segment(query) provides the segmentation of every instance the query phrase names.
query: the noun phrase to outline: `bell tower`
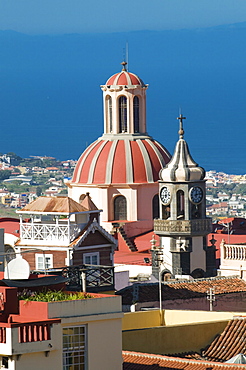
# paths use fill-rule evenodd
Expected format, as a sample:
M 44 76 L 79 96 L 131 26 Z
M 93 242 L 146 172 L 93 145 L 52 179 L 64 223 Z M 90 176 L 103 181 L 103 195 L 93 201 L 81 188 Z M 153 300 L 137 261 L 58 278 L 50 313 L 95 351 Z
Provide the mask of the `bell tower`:
M 146 135 L 146 90 L 148 87 L 139 77 L 134 74 L 127 71 L 127 64 L 124 60 L 121 64 L 122 66 L 122 71 L 114 75 L 108 79 L 105 85 L 100 85 L 103 92 L 104 114 L 104 138 L 109 138 L 115 135 L 123 134 L 128 135 Z
M 182 114 L 177 118 L 179 121 L 179 138 L 172 158 L 168 165 L 160 171 L 159 192 L 160 215 L 159 219 L 154 220 L 154 231 L 160 237 L 164 258 L 164 268 L 169 271 L 174 275 L 192 274 L 193 277 L 200 277 L 214 275 L 211 271 L 211 263 L 208 259 L 206 236 L 211 232 L 211 219 L 206 217 L 206 200 L 205 172 L 203 168 L 198 166 L 191 156 L 189 150 L 188 145 L 183 138 L 184 135 L 183 122 L 186 118 Z

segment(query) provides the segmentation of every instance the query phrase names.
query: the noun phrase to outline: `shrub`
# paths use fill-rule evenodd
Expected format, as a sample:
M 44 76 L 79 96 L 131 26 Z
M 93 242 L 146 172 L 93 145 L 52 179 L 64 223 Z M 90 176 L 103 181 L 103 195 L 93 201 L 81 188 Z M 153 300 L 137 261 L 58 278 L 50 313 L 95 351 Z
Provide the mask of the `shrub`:
M 67 293 L 60 290 L 61 291 L 54 291 L 50 290 L 41 292 L 33 292 L 29 290 L 25 290 L 18 295 L 19 300 L 33 301 L 48 302 L 58 301 L 79 300 L 84 299 L 93 298 L 93 296 L 87 293 L 78 292 L 74 293 Z

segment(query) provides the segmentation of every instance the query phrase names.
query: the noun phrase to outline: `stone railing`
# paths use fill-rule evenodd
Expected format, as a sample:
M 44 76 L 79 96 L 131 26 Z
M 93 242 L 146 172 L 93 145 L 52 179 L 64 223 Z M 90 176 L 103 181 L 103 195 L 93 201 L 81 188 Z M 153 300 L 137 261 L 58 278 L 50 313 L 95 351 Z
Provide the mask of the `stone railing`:
M 0 327 L 0 343 L 6 343 L 6 328 L 4 327 Z
M 184 235 L 192 234 L 201 235 L 205 235 L 211 232 L 212 228 L 212 222 L 210 218 L 205 218 L 207 219 L 184 220 L 164 220 L 158 219 L 154 220 L 154 229 L 155 233 L 171 235 L 173 234 Z
M 52 324 L 48 323 L 44 322 L 46 323 L 33 323 L 35 324 L 29 323 L 23 323 L 19 324 L 19 343 L 33 342 L 40 341 L 50 340 L 51 339 L 51 335 L 50 331 L 51 327 Z
M 224 250 L 223 257 L 224 259 L 233 260 L 237 260 L 246 261 L 246 245 L 223 245 L 223 252 Z

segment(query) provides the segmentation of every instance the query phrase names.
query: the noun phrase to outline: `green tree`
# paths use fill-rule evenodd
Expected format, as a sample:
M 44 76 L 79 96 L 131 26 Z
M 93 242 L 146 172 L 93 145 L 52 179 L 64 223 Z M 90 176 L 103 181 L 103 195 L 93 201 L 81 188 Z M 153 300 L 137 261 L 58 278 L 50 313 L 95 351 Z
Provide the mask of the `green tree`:
M 9 178 L 11 174 L 11 171 L 9 170 L 1 170 L 0 173 L 0 181 L 2 181 Z
M 39 185 L 36 189 L 36 194 L 38 197 L 42 195 L 42 189 Z

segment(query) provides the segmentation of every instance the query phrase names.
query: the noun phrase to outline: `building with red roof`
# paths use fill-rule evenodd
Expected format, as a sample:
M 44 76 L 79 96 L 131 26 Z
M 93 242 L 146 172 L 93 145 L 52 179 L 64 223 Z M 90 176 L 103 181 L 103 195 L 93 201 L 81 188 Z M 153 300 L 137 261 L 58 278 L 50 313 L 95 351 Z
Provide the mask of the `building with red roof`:
M 90 192 L 93 201 L 99 209 L 102 209 L 101 220 L 101 225 L 111 233 L 118 232 L 121 227 L 128 239 L 149 231 L 153 229 L 153 220 L 158 214 L 158 187 L 159 171 L 170 161 L 170 154 L 162 145 L 147 134 L 146 119 L 146 91 L 148 87 L 137 75 L 126 70 L 126 62 L 122 62 L 123 69 L 109 78 L 101 88 L 103 92 L 104 112 L 104 133 L 82 153 L 75 168 L 72 180 L 68 185 L 70 197 L 79 202 L 84 193 Z M 131 252 L 132 247 L 128 248 L 125 238 L 119 238 L 119 247 L 124 246 Z

